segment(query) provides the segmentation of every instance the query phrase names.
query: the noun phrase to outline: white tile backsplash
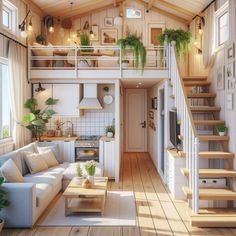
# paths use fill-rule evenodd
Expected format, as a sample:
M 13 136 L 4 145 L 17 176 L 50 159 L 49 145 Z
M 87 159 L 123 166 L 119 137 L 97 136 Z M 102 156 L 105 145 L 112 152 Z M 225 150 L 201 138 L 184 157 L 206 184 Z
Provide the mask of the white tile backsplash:
M 63 122 L 67 121 L 71 121 L 73 123 L 74 127 L 74 134 L 77 135 L 104 135 L 105 133 L 105 127 L 114 124 L 114 120 L 115 116 L 114 112 L 105 112 L 97 111 L 99 112 L 93 111 L 84 111 L 84 116 L 80 117 L 53 117 L 49 122 L 47 125 L 47 129 L 55 129 L 55 122 L 58 118 L 59 119 Z M 69 124 L 68 124 L 64 124 L 62 129 L 64 132 Z

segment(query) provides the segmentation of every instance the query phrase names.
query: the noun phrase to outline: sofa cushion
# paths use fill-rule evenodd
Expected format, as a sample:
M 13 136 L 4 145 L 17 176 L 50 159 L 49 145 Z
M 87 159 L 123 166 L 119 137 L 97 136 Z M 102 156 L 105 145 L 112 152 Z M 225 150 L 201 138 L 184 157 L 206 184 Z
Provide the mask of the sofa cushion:
M 68 167 L 67 167 L 63 173 L 63 180 L 70 180 L 77 175 L 77 168 L 78 162 L 76 163 L 70 163 Z M 103 168 L 99 165 L 96 169 L 95 177 L 96 176 L 103 176 Z M 87 173 L 86 173 L 84 165 L 85 165 L 85 162 L 79 162 L 83 172 L 84 177 L 85 176 L 87 176 Z
M 53 154 L 52 150 L 45 150 L 45 151 L 40 153 L 40 154 L 43 158 L 44 160 L 47 164 L 49 168 L 51 167 L 58 166 L 59 164 L 56 158 L 55 157 L 54 152 Z
M 31 174 L 34 174 L 41 171 L 48 169 L 48 165 L 47 164 L 42 156 L 42 154 L 29 152 L 24 152 L 24 158 L 29 169 Z
M 2 175 L 8 183 L 9 182 L 24 182 L 23 176 L 22 175 L 20 171 L 17 167 L 15 163 L 12 159 L 8 159 L 1 167 L 1 171 Z
M 42 183 L 37 183 L 36 186 L 36 206 L 38 207 L 47 199 L 50 194 L 50 193 L 52 190 L 52 186 L 48 184 Z
M 59 144 L 57 143 L 52 142 L 44 144 L 46 143 L 44 142 L 38 142 L 37 145 L 37 149 L 39 153 L 41 153 L 45 151 L 46 150 L 52 150 L 52 151 L 54 154 L 56 158 L 59 163 L 63 163 L 63 161 L 60 154 L 59 149 Z M 44 146 L 45 145 L 47 146 Z

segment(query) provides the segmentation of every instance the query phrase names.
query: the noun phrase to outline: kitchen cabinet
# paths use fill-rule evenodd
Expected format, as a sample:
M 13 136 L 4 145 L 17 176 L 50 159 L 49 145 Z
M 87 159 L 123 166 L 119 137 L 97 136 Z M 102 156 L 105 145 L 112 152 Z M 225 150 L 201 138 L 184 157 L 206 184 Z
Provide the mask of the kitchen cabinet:
M 100 146 L 99 144 L 100 154 L 99 159 L 100 157 L 100 162 L 103 166 L 104 176 L 109 177 L 107 178 L 114 179 L 115 177 L 115 143 L 114 139 L 110 140 L 106 139 L 108 140 L 100 140 Z
M 33 84 L 33 95 L 34 97 L 37 101 L 38 105 L 38 109 L 42 110 L 43 109 L 48 105 L 45 105 L 45 101 L 49 98 L 53 96 L 52 93 L 52 84 L 41 84 L 41 86 L 46 90 L 38 92 L 34 91 L 39 87 L 39 84 Z
M 81 88 L 81 84 L 53 84 L 53 98 L 55 99 L 59 99 L 58 103 L 57 104 L 53 106 L 53 108 L 57 113 L 58 116 L 70 116 L 68 117 L 75 116 L 80 116 L 80 109 L 78 109 L 78 106 L 82 96 Z
M 41 147 L 49 146 L 53 146 L 58 145 L 58 159 L 61 163 L 64 162 L 75 162 L 75 141 L 42 141 L 44 142 L 40 142 L 37 144 Z

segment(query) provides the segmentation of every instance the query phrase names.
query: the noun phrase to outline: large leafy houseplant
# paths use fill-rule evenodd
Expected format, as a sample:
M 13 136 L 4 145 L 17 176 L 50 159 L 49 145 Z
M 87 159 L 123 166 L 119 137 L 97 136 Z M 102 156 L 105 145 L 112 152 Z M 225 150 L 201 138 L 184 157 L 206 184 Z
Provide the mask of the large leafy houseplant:
M 92 45 L 90 39 L 90 38 L 88 34 L 84 32 L 83 32 L 79 35 L 80 41 L 80 45 L 83 46 L 90 47 Z M 86 49 L 81 49 L 81 52 L 93 52 L 93 49 L 91 48 L 84 48 Z
M 58 99 L 49 98 L 45 101 L 46 107 L 42 110 L 38 109 L 37 106 L 38 104 L 36 99 L 34 98 L 30 98 L 25 102 L 24 107 L 30 110 L 30 112 L 23 117 L 23 125 L 32 132 L 32 137 L 37 139 L 36 140 L 40 139 L 40 137 L 46 129 L 46 124 L 52 117 L 52 116 L 57 113 L 52 109 L 50 107 L 51 105 L 55 105 L 58 101 Z
M 137 69 L 141 69 L 143 72 L 144 67 L 146 63 L 146 50 L 143 44 L 138 36 L 132 34 L 128 34 L 125 38 L 121 39 L 118 40 L 117 45 L 121 47 L 121 51 L 123 56 L 125 56 L 125 53 L 127 49 L 131 49 L 134 51 L 135 61 L 135 65 Z
M 192 36 L 191 32 L 180 29 L 175 30 L 173 29 L 165 29 L 163 33 L 159 35 L 159 40 L 161 45 L 163 46 L 165 43 L 165 42 L 169 44 L 170 43 L 173 41 L 177 42 L 176 43 L 176 48 L 177 56 L 179 59 L 182 53 L 185 59 L 186 58 L 191 46 L 192 42 Z

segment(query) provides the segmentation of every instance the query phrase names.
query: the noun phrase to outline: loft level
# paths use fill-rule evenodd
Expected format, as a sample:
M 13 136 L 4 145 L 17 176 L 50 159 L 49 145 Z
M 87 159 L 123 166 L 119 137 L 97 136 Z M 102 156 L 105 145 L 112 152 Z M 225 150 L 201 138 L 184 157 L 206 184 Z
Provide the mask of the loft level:
M 106 78 L 159 78 L 168 78 L 169 72 L 168 73 L 169 57 L 169 47 L 164 47 L 160 46 L 151 48 L 146 48 L 147 52 L 146 63 L 144 69 L 136 68 L 136 60 L 132 50 L 127 50 L 124 54 L 118 46 L 91 46 L 87 47 L 83 46 L 29 46 L 28 57 L 29 79 L 71 79 Z

